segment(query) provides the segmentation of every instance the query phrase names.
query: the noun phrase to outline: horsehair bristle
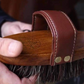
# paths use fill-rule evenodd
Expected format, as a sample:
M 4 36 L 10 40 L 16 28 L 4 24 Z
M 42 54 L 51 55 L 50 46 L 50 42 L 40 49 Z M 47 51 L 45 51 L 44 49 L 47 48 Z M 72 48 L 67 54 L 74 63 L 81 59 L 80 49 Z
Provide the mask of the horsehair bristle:
M 27 77 L 27 78 L 31 76 L 32 75 L 39 73 L 39 77 L 40 79 L 43 83 L 47 82 L 51 82 L 56 81 L 54 82 L 59 81 L 66 80 L 66 79 L 77 76 L 84 72 L 84 64 L 83 66 L 84 62 L 84 59 L 82 59 L 71 63 L 61 64 L 62 65 L 48 66 L 50 65 L 44 66 L 22 66 L 10 65 L 6 64 L 6 65 L 9 69 L 10 70 L 19 76 L 20 78 Z

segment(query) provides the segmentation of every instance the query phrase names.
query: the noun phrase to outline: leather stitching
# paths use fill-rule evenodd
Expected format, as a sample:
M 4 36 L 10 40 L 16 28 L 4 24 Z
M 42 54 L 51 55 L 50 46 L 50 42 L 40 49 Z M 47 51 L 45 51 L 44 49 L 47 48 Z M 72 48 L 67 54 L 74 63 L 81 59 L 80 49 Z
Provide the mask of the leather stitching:
M 49 16 L 46 12 L 42 11 L 36 13 L 36 14 L 41 14 L 46 19 L 46 21 L 50 21 L 49 23 L 47 22 L 47 23 L 49 26 L 52 26 L 50 27 L 51 33 L 53 38 L 55 35 L 53 35 L 54 34 L 54 30 L 56 35 L 56 44 L 55 44 L 56 46 L 55 46 L 55 56 L 54 56 L 54 60 L 56 56 L 56 51 L 57 51 L 57 41 L 58 41 L 58 35 L 56 33 L 58 32 L 55 30 L 55 25 L 53 24 L 53 22 L 50 17 L 46 17 Z M 35 26 L 35 20 L 34 20 L 34 25 L 33 26 Z M 55 62 L 54 62 L 54 65 L 55 65 Z M 50 24 L 51 22 L 52 24 Z M 52 59 L 50 61 L 52 61 Z M 44 14 L 43 13 L 44 13 Z M 35 19 L 35 18 L 34 18 Z M 53 25 L 52 24 L 53 24 Z M 52 28 L 51 28 L 52 27 Z M 54 39 L 53 40 L 54 40 Z M 54 42 L 54 41 L 53 41 Z M 52 53 L 53 54 L 53 53 Z M 52 56 L 52 55 L 51 56 Z M 51 64 L 51 63 L 50 63 Z
M 53 50 L 54 48 L 55 52 L 52 51 L 53 53 L 52 52 L 51 59 L 53 54 L 54 59 L 53 57 L 53 61 L 54 60 L 56 56 L 57 52 L 57 48 L 58 40 L 58 35 L 55 24 L 54 23 L 52 19 L 47 12 L 43 11 L 38 12 L 34 13 L 34 15 L 39 14 L 43 16 L 47 22 L 48 26 L 49 25 L 53 39 L 53 43 L 55 44 L 52 44 L 56 46 L 53 46 Z M 68 20 L 72 26 L 72 27 L 74 31 L 74 35 L 73 46 L 71 56 L 70 62 L 72 62 L 72 58 L 74 53 L 74 51 L 76 40 L 76 30 L 74 26 L 70 20 L 65 13 L 62 12 L 60 12 L 64 14 L 62 15 L 66 15 L 65 16 Z M 35 26 L 36 22 L 35 24 L 36 18 L 34 16 L 34 22 L 33 26 L 35 27 Z M 54 39 L 54 35 L 56 39 L 55 41 Z M 49 61 L 52 61 L 53 63 L 52 59 Z M 54 64 L 55 66 L 55 61 Z M 51 64 L 52 64 L 52 63 L 51 62 Z
M 52 29 L 55 31 L 56 37 L 55 49 L 55 53 L 54 56 L 55 54 L 54 58 L 55 60 L 56 56 L 57 48 L 58 36 L 57 32 L 56 27 L 53 21 L 49 15 L 49 14 L 44 11 L 40 11 L 43 12 L 47 15 L 47 16 L 52 24 L 50 25 L 52 25 Z M 54 64 L 55 66 L 55 61 Z
M 73 47 L 71 55 L 71 59 L 70 62 L 72 62 L 72 58 L 74 53 L 74 51 L 76 40 L 76 30 L 73 24 L 67 15 L 63 12 L 61 12 L 68 20 L 72 26 L 72 27 L 74 31 L 74 36 Z

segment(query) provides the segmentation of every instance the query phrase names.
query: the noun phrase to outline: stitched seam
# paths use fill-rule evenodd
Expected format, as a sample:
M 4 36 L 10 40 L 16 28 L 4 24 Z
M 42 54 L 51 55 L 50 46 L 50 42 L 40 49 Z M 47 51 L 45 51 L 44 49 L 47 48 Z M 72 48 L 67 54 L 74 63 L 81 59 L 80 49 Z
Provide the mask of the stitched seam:
M 51 24 L 54 30 L 56 35 L 56 39 L 55 48 L 55 53 L 54 60 L 56 58 L 57 50 L 57 48 L 58 36 L 57 32 L 56 27 L 53 21 L 49 15 L 49 14 L 44 11 L 41 11 L 45 13 L 51 22 L 53 24 Z M 54 63 L 55 65 L 55 62 Z
M 46 23 L 50 26 L 51 33 L 53 38 L 54 35 L 53 34 L 53 31 L 54 33 L 53 28 L 52 29 L 50 24 L 51 22 L 50 21 L 48 17 L 47 16 L 43 14 L 45 12 L 40 11 L 43 13 L 40 13 L 46 20 L 47 21 L 49 21 L 49 22 Z M 52 54 L 54 53 L 51 53 L 51 58 L 50 59 L 52 59 Z M 50 60 L 50 64 L 52 64 L 51 60 Z M 54 42 L 54 41 L 53 40 L 53 42 Z M 55 63 L 54 64 L 55 66 Z
M 54 23 L 53 23 L 52 19 L 49 16 L 45 11 L 41 11 L 36 14 L 41 14 L 46 19 L 46 22 L 48 19 L 51 24 L 48 23 L 49 26 L 52 26 L 50 27 L 51 32 L 53 32 L 52 35 L 52 37 L 55 30 L 55 34 L 56 34 L 56 44 L 55 44 L 56 46 L 55 46 L 55 51 L 57 51 L 57 41 L 58 41 L 58 35 L 56 33 L 58 32 L 54 29 L 55 27 Z M 35 25 L 35 20 L 34 20 L 34 25 Z M 54 59 L 55 59 L 56 55 L 54 56 Z M 54 27 L 54 28 L 51 28 L 51 27 Z M 54 65 L 55 65 L 55 62 L 54 62 Z M 43 15 L 42 13 L 44 13 Z M 55 54 L 57 53 L 55 52 Z M 41 13 L 41 12 L 43 12 Z M 44 15 L 44 14 L 46 14 Z M 48 16 L 48 17 L 47 17 Z M 35 19 L 35 18 L 34 18 Z M 54 31 L 53 31 L 54 30 Z
M 43 13 L 40 12 L 38 12 L 36 14 L 41 14 L 46 20 L 47 21 L 48 18 Z M 53 38 L 53 33 L 52 33 L 53 29 L 50 28 L 51 32 Z M 50 60 L 50 64 L 53 64 L 51 63 L 51 60 Z M 52 53 L 51 53 L 51 56 L 52 56 Z M 47 23 L 49 25 L 49 23 Z M 46 19 L 47 18 L 47 19 Z M 34 22 L 35 23 L 35 22 Z M 50 59 L 51 59 L 51 58 Z
M 63 12 L 60 12 L 65 15 L 65 16 L 69 21 L 72 26 L 72 27 L 74 31 L 74 36 L 73 47 L 71 55 L 71 59 L 70 62 L 72 62 L 72 58 L 74 53 L 74 51 L 76 40 L 76 30 L 73 24 L 67 15 Z

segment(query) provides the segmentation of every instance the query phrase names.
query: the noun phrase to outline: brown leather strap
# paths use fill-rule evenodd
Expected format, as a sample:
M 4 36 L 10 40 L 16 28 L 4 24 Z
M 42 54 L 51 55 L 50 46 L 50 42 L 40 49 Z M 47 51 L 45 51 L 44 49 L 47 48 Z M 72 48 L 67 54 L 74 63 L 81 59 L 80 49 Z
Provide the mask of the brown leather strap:
M 71 62 L 72 60 L 72 56 L 73 58 L 75 44 L 76 38 L 76 30 L 73 25 L 69 18 L 68 19 L 67 15 L 62 12 L 58 11 L 49 11 L 45 10 L 47 11 L 39 11 L 34 13 L 33 16 L 33 30 L 44 30 L 45 26 L 47 28 L 49 26 L 53 39 L 52 43 L 52 47 L 51 60 L 50 64 L 53 65 L 57 64 L 55 63 L 62 64 L 60 63 Z

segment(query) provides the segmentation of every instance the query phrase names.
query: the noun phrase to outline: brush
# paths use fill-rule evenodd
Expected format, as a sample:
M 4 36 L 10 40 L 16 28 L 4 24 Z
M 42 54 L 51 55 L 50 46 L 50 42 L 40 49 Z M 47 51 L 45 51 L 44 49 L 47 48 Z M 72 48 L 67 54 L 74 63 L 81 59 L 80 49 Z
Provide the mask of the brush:
M 29 77 L 34 74 L 39 73 L 39 78 L 43 83 L 50 82 L 56 81 L 54 82 L 65 80 L 70 78 L 73 77 L 77 76 L 84 72 L 84 65 L 83 67 L 84 61 L 84 39 L 83 41 L 84 36 L 84 32 L 82 31 L 77 31 L 71 21 L 66 14 L 60 11 L 51 11 L 45 10 L 47 11 L 38 11 L 33 14 L 32 32 L 28 32 L 14 35 L 11 35 L 4 38 L 11 38 L 22 42 L 23 46 L 23 50 L 21 54 L 17 57 L 9 58 L 10 57 L 5 57 L 1 55 L 0 56 L 0 61 L 6 64 L 6 65 L 9 69 L 15 73 L 21 78 L 25 77 Z

